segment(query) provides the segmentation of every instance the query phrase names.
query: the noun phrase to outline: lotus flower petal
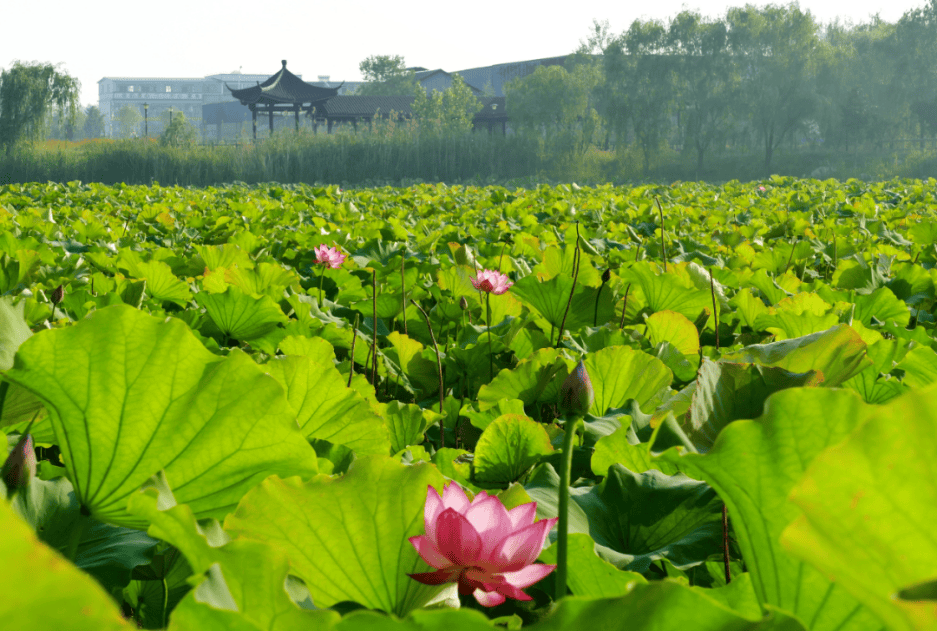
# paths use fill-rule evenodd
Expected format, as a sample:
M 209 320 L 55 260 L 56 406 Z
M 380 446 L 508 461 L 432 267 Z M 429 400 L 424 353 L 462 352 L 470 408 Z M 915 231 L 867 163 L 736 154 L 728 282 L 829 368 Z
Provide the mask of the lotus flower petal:
M 479 557 L 482 547 L 482 540 L 478 533 L 465 516 L 448 507 L 438 517 L 436 527 L 436 546 L 441 554 L 447 558 L 453 565 L 468 566 L 473 565 Z
M 523 589 L 537 582 L 542 579 L 555 569 L 556 565 L 542 564 L 533 564 L 513 572 L 504 572 L 502 575 L 506 583 L 517 589 Z
M 479 291 L 492 293 L 499 295 L 506 293 L 514 283 L 508 280 L 507 276 L 497 271 L 489 270 L 483 270 L 476 273 L 476 277 L 469 278 L 473 285 Z
M 553 526 L 557 522 L 558 518 L 544 520 L 523 528 L 513 533 L 502 541 L 499 548 L 495 553 L 502 572 L 515 571 L 534 562 L 542 550 L 548 533 Z
M 547 534 L 559 519 L 555 518 L 535 522 L 536 502 L 506 510 L 500 499 L 481 490 L 471 502 L 457 483 L 449 483 L 440 496 L 432 487 L 428 487 L 424 516 L 427 534 L 408 538 L 423 560 L 437 571 L 409 575 L 415 580 L 434 585 L 457 581 L 459 594 L 472 594 L 482 606 L 494 606 L 503 602 L 507 596 L 519 600 L 532 600 L 523 590 L 556 569 L 554 565 L 534 564 L 544 545 Z
M 408 538 L 409 542 L 414 546 L 423 560 L 432 567 L 445 568 L 449 565 L 448 559 L 439 552 L 434 542 L 424 535 Z
M 473 593 L 474 596 L 479 603 L 484 606 L 489 607 L 497 606 L 505 601 L 505 596 L 497 592 L 486 592 L 476 588 Z M 526 600 L 531 600 L 531 598 L 527 596 Z

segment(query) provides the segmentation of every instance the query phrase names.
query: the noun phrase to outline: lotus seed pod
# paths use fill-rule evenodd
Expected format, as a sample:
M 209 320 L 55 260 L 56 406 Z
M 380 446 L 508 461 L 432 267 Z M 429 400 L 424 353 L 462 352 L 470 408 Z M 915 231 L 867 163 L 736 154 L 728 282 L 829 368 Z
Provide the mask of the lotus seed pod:
M 601 278 L 603 283 L 608 283 L 611 278 L 611 272 L 610 268 L 607 268 L 603 273 Z
M 462 296 L 459 301 L 459 306 L 462 310 L 466 310 L 468 308 L 468 304 L 467 300 L 465 296 Z
M 52 293 L 51 299 L 53 304 L 57 304 L 61 303 L 64 298 L 65 294 L 64 286 L 60 284 Z
M 563 413 L 569 415 L 585 415 L 591 407 L 594 401 L 594 390 L 582 359 L 563 383 L 560 390 L 560 408 Z
M 31 434 L 25 434 L 18 442 L 7 458 L 0 472 L 9 491 L 25 487 L 36 475 L 37 463 Z

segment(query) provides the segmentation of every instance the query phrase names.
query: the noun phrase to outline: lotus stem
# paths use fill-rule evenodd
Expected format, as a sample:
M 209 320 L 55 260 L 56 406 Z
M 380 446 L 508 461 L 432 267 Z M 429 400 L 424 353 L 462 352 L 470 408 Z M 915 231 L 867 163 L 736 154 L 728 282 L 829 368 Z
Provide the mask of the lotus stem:
M 723 549 L 724 571 L 726 583 L 728 585 L 731 581 L 729 548 L 728 522 L 727 506 L 723 503 L 722 514 L 723 542 Z
M 557 566 L 555 578 L 555 602 L 566 596 L 567 586 L 568 526 L 569 488 L 571 481 L 571 474 L 573 443 L 576 427 L 581 420 L 578 415 L 565 421 L 565 431 L 561 464 L 558 504 L 558 511 Z
M 559 349 L 563 334 L 566 320 L 570 309 L 574 294 L 578 277 L 580 256 L 579 241 L 579 225 L 577 221 L 576 228 L 577 235 L 576 240 L 576 248 L 574 254 L 573 269 L 573 282 L 564 315 L 560 325 L 555 347 Z
M 599 288 L 596 296 L 594 314 L 593 327 L 597 327 L 597 317 L 600 299 L 602 291 L 605 285 L 610 278 L 610 270 L 606 270 L 606 271 L 602 276 L 602 282 Z
M 715 328 L 716 346 L 717 350 L 720 346 L 719 333 L 719 323 L 717 305 L 714 288 L 714 283 L 712 270 L 710 267 L 710 277 L 711 293 L 713 308 L 714 324 Z
M 439 445 L 439 449 L 442 449 L 445 443 L 445 432 L 443 412 L 444 410 L 444 382 L 441 361 L 438 347 L 428 314 L 417 302 L 411 299 L 411 301 L 419 310 L 422 314 L 426 322 L 436 355 L 438 375 L 439 379 L 439 411 L 441 416 L 439 422 L 440 436 Z
M 355 355 L 354 355 L 357 336 L 357 331 L 359 319 L 358 313 L 356 311 L 353 329 L 353 337 L 351 345 L 350 358 L 350 369 L 348 381 L 348 387 L 351 387 L 352 380 L 354 373 Z
M 667 256 L 665 242 L 665 234 L 664 217 L 662 207 L 660 203 L 659 198 L 655 197 L 655 201 L 659 209 L 661 222 L 661 242 L 663 265 L 663 269 L 666 274 L 667 271 Z
M 490 298 L 490 292 L 486 292 L 486 304 L 487 326 L 489 353 L 489 376 L 490 381 L 493 380 L 493 356 L 491 340 L 491 321 Z
M 624 324 L 626 315 L 628 300 L 631 284 L 629 283 L 626 288 L 624 299 L 623 310 L 622 317 L 620 323 L 620 330 L 623 329 Z
M 406 309 L 406 301 L 405 278 L 405 252 L 402 252 L 401 257 L 401 276 L 402 298 L 402 310 L 403 326 L 405 335 L 408 335 L 408 329 L 405 311 Z
M 70 561 L 74 562 L 76 558 L 79 545 L 81 540 L 84 535 L 90 511 L 82 504 L 72 530 L 70 533 L 66 550 L 66 558 Z
M 372 343 L 372 353 L 373 357 L 372 374 L 372 385 L 376 390 L 377 368 L 377 328 L 376 305 L 376 270 L 372 270 L 372 325 L 373 330 Z

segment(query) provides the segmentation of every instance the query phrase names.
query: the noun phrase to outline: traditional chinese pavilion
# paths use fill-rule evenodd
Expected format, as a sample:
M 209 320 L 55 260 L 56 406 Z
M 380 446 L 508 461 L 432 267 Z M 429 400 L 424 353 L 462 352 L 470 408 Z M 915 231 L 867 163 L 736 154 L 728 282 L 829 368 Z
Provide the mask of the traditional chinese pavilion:
M 301 111 L 309 112 L 337 95 L 340 87 L 332 88 L 317 87 L 303 81 L 287 69 L 287 60 L 282 60 L 282 69 L 262 83 L 244 89 L 234 89 L 227 85 L 233 97 L 249 108 L 252 114 L 253 135 L 255 140 L 257 136 L 257 111 L 268 112 L 270 132 L 274 129 L 274 111 L 293 111 L 295 115 L 295 123 L 297 132 L 299 127 L 299 116 Z

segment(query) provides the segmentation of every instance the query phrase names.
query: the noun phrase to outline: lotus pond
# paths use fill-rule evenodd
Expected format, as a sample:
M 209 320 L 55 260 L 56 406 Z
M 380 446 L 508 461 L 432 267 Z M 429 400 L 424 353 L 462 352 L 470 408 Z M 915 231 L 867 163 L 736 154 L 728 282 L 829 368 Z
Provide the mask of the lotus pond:
M 937 629 L 937 345 L 934 310 L 937 303 L 937 181 L 843 182 L 773 178 L 759 182 L 625 188 L 564 186 L 529 189 L 434 185 L 356 190 L 281 185 L 192 188 L 49 183 L 0 187 L 0 430 L 9 454 L 0 473 L 0 627 L 12 629 L 333 630 L 591 629 L 856 631 Z

